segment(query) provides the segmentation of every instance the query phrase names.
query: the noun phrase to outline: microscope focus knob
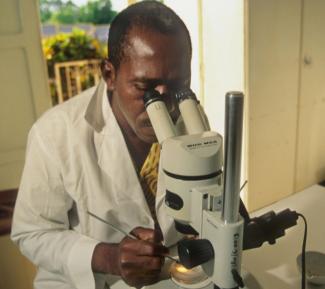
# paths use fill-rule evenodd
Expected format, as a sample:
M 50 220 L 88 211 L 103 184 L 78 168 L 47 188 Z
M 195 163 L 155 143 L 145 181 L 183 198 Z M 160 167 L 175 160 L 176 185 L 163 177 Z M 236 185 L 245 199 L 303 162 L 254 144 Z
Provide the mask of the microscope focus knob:
M 214 251 L 212 246 L 209 240 L 203 239 L 197 240 L 182 240 L 178 242 L 178 253 L 180 262 L 185 268 L 190 269 L 194 267 L 202 264 L 208 261 L 214 257 Z

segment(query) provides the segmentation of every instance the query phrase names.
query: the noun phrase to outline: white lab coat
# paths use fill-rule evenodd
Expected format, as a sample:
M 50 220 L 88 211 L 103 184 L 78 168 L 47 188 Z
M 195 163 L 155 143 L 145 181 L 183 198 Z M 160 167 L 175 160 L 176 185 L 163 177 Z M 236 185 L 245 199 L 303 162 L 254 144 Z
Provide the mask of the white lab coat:
M 29 134 L 25 164 L 15 209 L 11 236 L 13 241 L 18 244 L 22 253 L 39 268 L 34 284 L 36 289 L 100 289 L 105 287 L 105 280 L 109 284 L 115 281 L 116 277 L 91 273 L 91 259 L 94 248 L 98 242 L 119 242 L 124 236 L 87 214 L 88 210 L 127 232 L 138 226 L 153 228 L 154 224 L 133 164 L 122 134 L 107 99 L 105 82 L 101 81 L 97 88 L 90 89 L 63 104 L 50 109 L 34 124 Z M 173 244 L 181 237 L 174 229 L 173 220 L 166 215 L 163 203 L 163 183 L 159 175 L 156 202 L 157 216 L 163 233 L 166 246 Z

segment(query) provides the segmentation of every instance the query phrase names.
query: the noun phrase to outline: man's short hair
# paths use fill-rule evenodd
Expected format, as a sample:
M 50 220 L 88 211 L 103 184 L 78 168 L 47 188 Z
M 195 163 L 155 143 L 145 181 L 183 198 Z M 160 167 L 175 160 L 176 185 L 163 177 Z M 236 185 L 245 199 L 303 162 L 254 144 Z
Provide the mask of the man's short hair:
M 125 56 L 125 51 L 127 46 L 128 34 L 132 28 L 137 27 L 146 28 L 167 35 L 182 35 L 188 43 L 189 55 L 191 59 L 192 49 L 190 35 L 186 26 L 179 16 L 172 10 L 168 7 L 156 1 L 143 1 L 130 6 L 125 9 L 116 16 L 110 26 L 108 41 L 108 53 L 109 59 L 116 69 L 118 69 L 121 62 Z

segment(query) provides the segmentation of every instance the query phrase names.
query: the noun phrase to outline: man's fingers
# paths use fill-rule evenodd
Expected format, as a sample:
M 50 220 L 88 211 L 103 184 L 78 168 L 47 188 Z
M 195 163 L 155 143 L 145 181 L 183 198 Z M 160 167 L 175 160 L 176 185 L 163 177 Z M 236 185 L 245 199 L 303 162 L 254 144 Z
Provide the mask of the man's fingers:
M 138 227 L 132 230 L 131 233 L 133 235 L 138 239 L 151 242 L 158 243 L 162 242 L 163 240 L 163 235 L 159 227 L 157 226 L 155 226 L 155 230 L 141 227 Z
M 120 258 L 120 265 L 123 271 L 124 270 L 130 270 L 142 272 L 153 271 L 161 270 L 161 268 L 164 262 L 164 258 L 162 257 L 137 256 L 136 256 L 129 254 L 123 254 Z
M 138 255 L 143 256 L 162 256 L 168 253 L 168 249 L 162 245 L 160 244 L 156 244 L 144 241 L 143 242 L 141 248 L 138 252 Z
M 154 230 L 146 228 L 141 227 L 137 227 L 131 231 L 131 234 L 138 238 L 139 239 L 145 241 L 154 241 L 155 239 L 155 234 L 156 234 Z
M 129 239 L 128 241 L 123 244 L 123 250 L 130 251 L 128 252 L 133 252 L 134 255 L 145 256 L 162 256 L 168 254 L 168 248 L 164 247 L 163 245 L 154 243 L 147 241 L 137 240 L 133 240 Z
M 139 239 L 132 239 L 127 237 L 123 239 L 119 246 L 119 265 L 122 278 L 130 285 L 134 287 L 152 284 L 158 281 L 160 272 L 165 260 L 164 256 L 169 250 L 160 243 L 155 243 L 154 241 L 155 233 L 153 229 L 137 228 L 132 231 L 132 234 Z
M 148 285 L 155 283 L 159 280 L 159 276 L 161 271 L 162 258 L 156 257 L 138 256 L 134 257 L 135 256 L 130 256 L 121 261 L 121 275 L 124 280 L 128 284 L 133 287 Z

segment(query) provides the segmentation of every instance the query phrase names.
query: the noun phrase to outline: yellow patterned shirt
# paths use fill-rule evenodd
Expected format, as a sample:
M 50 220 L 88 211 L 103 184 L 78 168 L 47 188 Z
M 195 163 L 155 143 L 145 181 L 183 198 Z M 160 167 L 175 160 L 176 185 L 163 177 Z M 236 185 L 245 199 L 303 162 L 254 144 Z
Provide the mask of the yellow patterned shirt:
M 140 171 L 139 178 L 140 176 L 140 182 L 147 202 L 152 216 L 156 224 L 157 220 L 155 208 L 155 200 L 157 188 L 158 169 L 160 154 L 160 147 L 158 143 L 154 143 L 151 148 L 145 161 Z

